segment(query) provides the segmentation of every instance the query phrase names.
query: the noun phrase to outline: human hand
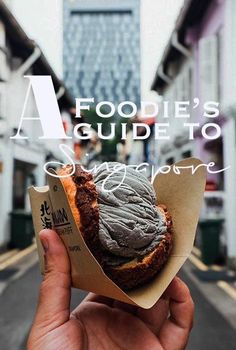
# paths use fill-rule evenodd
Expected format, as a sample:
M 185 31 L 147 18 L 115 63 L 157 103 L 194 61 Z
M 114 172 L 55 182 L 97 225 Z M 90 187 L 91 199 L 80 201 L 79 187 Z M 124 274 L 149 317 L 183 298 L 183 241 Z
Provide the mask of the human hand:
M 70 314 L 71 283 L 70 270 L 70 262 L 65 248 L 59 236 L 53 230 L 43 230 L 40 234 L 40 238 L 45 250 L 45 261 L 46 267 L 44 279 L 41 285 L 38 307 L 33 325 L 29 336 L 27 348 L 29 350 L 101 350 L 116 350 L 120 349 L 135 350 L 183 350 L 187 343 L 193 320 L 194 305 L 189 291 L 186 285 L 177 277 L 173 280 L 159 301 L 151 309 L 147 310 L 90 293 L 78 307 Z

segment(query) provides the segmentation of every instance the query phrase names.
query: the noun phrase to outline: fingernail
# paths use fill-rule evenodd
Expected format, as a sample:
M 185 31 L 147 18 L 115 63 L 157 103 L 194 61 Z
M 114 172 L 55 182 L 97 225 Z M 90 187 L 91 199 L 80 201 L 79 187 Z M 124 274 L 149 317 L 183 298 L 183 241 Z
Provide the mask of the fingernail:
M 41 243 L 45 253 L 48 251 L 49 247 L 48 241 L 44 239 L 41 239 Z

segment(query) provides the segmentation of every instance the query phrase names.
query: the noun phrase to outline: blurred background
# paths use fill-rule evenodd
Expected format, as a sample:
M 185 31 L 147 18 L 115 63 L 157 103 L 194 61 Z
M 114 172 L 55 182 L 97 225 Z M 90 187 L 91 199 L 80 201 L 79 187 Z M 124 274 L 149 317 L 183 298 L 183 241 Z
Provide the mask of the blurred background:
M 194 250 L 180 273 L 191 289 L 196 306 L 195 325 L 190 338 L 188 349 L 234 349 L 236 341 L 236 235 L 235 231 L 236 197 L 236 134 L 235 130 L 236 106 L 236 39 L 236 1 L 232 0 L 85 0 L 0 0 L 0 243 L 0 350 L 24 349 L 28 332 L 33 319 L 40 279 L 27 190 L 30 185 L 41 186 L 45 184 L 44 163 L 51 161 L 66 161 L 58 147 L 61 142 L 74 149 L 74 158 L 89 168 L 104 161 L 115 160 L 129 164 L 147 162 L 155 167 L 172 164 L 184 158 L 193 156 L 201 158 L 206 163 L 215 162 L 215 171 L 230 166 L 228 171 L 208 175 L 205 194 Z M 75 117 L 75 97 L 95 97 L 95 103 L 88 112 L 84 112 L 81 121 L 93 125 L 93 135 L 89 142 L 76 139 L 41 142 L 38 137 L 42 131 L 38 120 L 24 121 L 21 132 L 25 139 L 18 140 L 10 139 L 17 132 L 28 85 L 25 75 L 51 75 L 65 130 L 68 135 L 72 135 L 73 127 L 79 122 Z M 95 104 L 101 101 L 111 101 L 116 105 L 125 100 L 133 101 L 140 108 L 140 100 L 161 104 L 163 100 L 169 102 L 170 139 L 156 141 L 154 135 L 154 123 L 166 122 L 161 109 L 156 117 L 151 108 L 148 112 L 150 118 L 145 118 L 140 111 L 128 124 L 127 140 L 121 142 L 120 131 L 122 120 L 117 114 L 110 120 L 104 119 L 103 130 L 107 136 L 110 132 L 109 122 L 115 122 L 117 127 L 114 139 L 100 141 L 97 135 L 97 123 L 101 121 L 95 111 Z M 220 101 L 220 116 L 213 120 L 221 127 L 222 135 L 213 141 L 204 139 L 201 131 L 205 123 L 212 121 L 203 117 L 203 106 L 191 110 L 189 122 L 200 124 L 194 130 L 194 140 L 190 140 L 181 120 L 174 117 L 174 101 L 188 101 L 193 106 L 196 97 L 203 101 Z M 151 129 L 151 136 L 146 140 L 133 141 L 132 126 L 133 122 L 143 122 Z M 38 114 L 33 95 L 30 94 L 24 116 L 37 119 Z M 72 306 L 78 304 L 84 296 L 84 292 L 73 290 Z

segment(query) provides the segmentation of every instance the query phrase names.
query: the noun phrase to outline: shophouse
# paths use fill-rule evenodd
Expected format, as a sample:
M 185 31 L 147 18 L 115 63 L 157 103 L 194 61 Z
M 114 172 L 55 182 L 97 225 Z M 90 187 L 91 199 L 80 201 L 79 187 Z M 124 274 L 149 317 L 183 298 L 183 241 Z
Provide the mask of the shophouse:
M 224 217 L 224 234 L 221 235 L 222 245 L 226 247 L 227 262 L 232 266 L 236 266 L 236 239 L 234 219 L 236 211 L 236 188 L 235 184 L 236 172 L 236 161 L 235 156 L 236 144 L 235 131 L 236 101 L 235 97 L 236 71 L 235 61 L 236 57 L 236 44 L 235 40 L 236 30 L 236 2 L 232 0 L 189 0 L 184 3 L 176 22 L 174 29 L 164 52 L 151 88 L 158 92 L 174 108 L 175 101 L 190 101 L 190 118 L 185 122 L 200 123 L 194 130 L 194 140 L 189 140 L 189 133 L 183 126 L 183 120 L 174 117 L 174 110 L 170 114 L 170 141 L 160 141 L 156 151 L 159 164 L 170 164 L 183 158 L 191 156 L 199 157 L 204 163 L 215 162 L 215 171 L 230 166 L 229 170 L 215 174 L 208 174 L 207 189 L 212 191 L 206 191 L 206 207 L 202 215 L 214 218 Z M 221 129 L 221 136 L 216 139 L 209 140 L 202 136 L 202 127 L 209 122 L 217 123 Z M 220 112 L 218 118 L 203 118 L 203 106 L 205 101 L 214 101 L 219 102 L 219 108 Z M 200 102 L 198 108 L 193 108 L 197 97 Z M 214 131 L 208 128 L 209 135 L 213 135 Z M 161 115 L 157 118 L 160 122 Z
M 29 82 L 24 76 L 29 75 L 44 75 L 51 76 L 53 83 L 64 125 L 69 134 L 71 131 L 72 125 L 70 112 L 74 105 L 74 100 L 69 94 L 64 84 L 60 81 L 45 57 L 41 50 L 34 41 L 30 40 L 16 19 L 9 10 L 7 6 L 1 0 L 0 5 L 0 195 L 0 219 L 1 223 L 0 232 L 0 245 L 1 249 L 7 246 L 10 238 L 10 213 L 16 210 L 29 211 L 29 202 L 27 196 L 27 187 L 32 184 L 41 186 L 45 183 L 45 173 L 42 166 L 49 160 L 63 161 L 63 155 L 58 147 L 61 140 L 49 142 L 39 140 L 38 136 L 41 131 L 40 120 L 31 121 L 24 121 L 21 132 L 28 139 L 16 140 L 9 139 L 16 134 L 26 95 Z M 29 98 L 25 112 L 25 116 L 32 118 L 38 118 L 38 113 L 34 98 L 32 93 Z M 63 142 L 73 147 L 72 140 L 63 140 Z

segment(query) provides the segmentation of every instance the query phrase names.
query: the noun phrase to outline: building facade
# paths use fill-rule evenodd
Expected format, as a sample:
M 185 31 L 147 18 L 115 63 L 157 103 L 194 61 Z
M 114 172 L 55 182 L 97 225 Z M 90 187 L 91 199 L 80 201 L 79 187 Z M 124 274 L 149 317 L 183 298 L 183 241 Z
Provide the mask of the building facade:
M 64 69 L 64 79 L 72 94 L 77 97 L 94 97 L 96 102 L 105 101 L 110 101 L 116 104 L 122 101 L 129 100 L 140 105 L 140 4 L 139 0 L 113 0 L 109 1 L 103 0 L 77 0 L 73 1 L 65 0 L 64 5 L 64 53 L 63 57 Z
M 31 185 L 41 186 L 45 184 L 45 173 L 43 167 L 47 161 L 66 161 L 58 147 L 61 142 L 66 143 L 73 148 L 73 140 L 57 140 L 47 141 L 38 139 L 42 135 L 42 131 L 39 120 L 25 120 L 22 126 L 21 135 L 29 137 L 27 139 L 15 140 L 9 138 L 15 135 L 18 128 L 21 115 L 28 88 L 28 80 L 23 76 L 28 75 L 50 75 L 57 95 L 58 103 L 64 123 L 67 127 L 68 134 L 72 132 L 69 128 L 72 128 L 70 111 L 74 106 L 74 101 L 70 96 L 63 83 L 59 80 L 40 49 L 34 42 L 30 40 L 8 8 L 2 1 L 0 4 L 0 191 L 1 195 L 0 200 L 0 218 L 1 222 L 0 233 L 0 249 L 6 247 L 10 240 L 10 213 L 19 210 L 26 212 L 30 212 L 29 202 L 27 194 L 27 187 Z M 30 94 L 28 99 L 24 117 L 33 118 L 37 118 L 39 114 L 35 102 L 33 94 Z
M 181 11 L 170 39 L 158 68 L 152 87 L 156 91 L 166 100 L 170 102 L 170 140 L 158 142 L 157 157 L 160 165 L 173 163 L 183 158 L 194 156 L 199 157 L 204 163 L 215 162 L 215 170 L 231 167 L 226 171 L 215 174 L 208 174 L 207 183 L 207 189 L 212 190 L 205 193 L 205 200 L 210 203 L 208 215 L 213 218 L 224 218 L 224 225 L 221 238 L 227 252 L 227 258 L 229 265 L 236 266 L 236 236 L 234 226 L 234 219 L 236 211 L 236 191 L 235 180 L 236 176 L 235 147 L 236 143 L 235 132 L 235 112 L 236 100 L 234 95 L 236 72 L 234 63 L 236 50 L 236 45 L 234 39 L 236 32 L 235 22 L 234 18 L 236 14 L 236 3 L 232 0 L 213 0 L 209 1 L 186 1 Z M 184 121 L 200 124 L 194 130 L 194 140 L 189 140 L 189 134 L 183 126 L 183 120 L 173 117 L 174 101 L 190 101 L 190 117 Z M 206 100 L 219 102 L 220 115 L 215 119 L 203 117 L 203 104 Z M 217 123 L 221 129 L 221 136 L 215 139 L 209 140 L 202 136 L 202 127 L 209 122 Z M 194 109 L 194 98 L 198 98 L 200 102 L 199 107 Z M 209 130 L 209 135 L 213 135 L 213 131 Z M 210 202 L 206 198 L 211 198 Z

